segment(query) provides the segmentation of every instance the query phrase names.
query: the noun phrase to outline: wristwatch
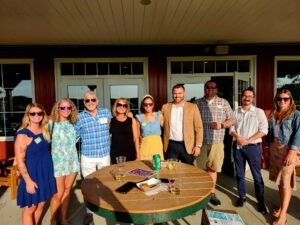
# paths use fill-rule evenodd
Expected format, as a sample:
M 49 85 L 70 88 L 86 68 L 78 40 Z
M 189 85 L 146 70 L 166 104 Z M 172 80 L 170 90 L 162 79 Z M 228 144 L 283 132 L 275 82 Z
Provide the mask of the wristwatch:
M 221 129 L 224 129 L 225 127 L 223 123 L 221 123 Z

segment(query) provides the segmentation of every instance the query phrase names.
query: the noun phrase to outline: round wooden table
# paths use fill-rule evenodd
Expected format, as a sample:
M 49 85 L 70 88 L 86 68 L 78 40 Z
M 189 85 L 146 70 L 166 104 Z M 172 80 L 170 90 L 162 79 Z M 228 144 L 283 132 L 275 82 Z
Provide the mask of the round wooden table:
M 123 184 L 115 180 L 111 172 L 117 168 L 117 165 L 113 165 L 94 172 L 84 179 L 81 187 L 85 202 L 88 208 L 98 215 L 108 219 L 123 222 L 138 224 L 156 224 L 174 220 L 185 217 L 192 214 L 205 207 L 210 199 L 211 190 L 213 186 L 212 180 L 206 172 L 194 166 L 182 163 L 179 163 L 175 177 L 180 178 L 181 186 L 180 195 L 173 195 L 167 191 L 163 191 L 155 195 L 150 196 L 146 196 L 143 191 L 139 190 L 138 188 L 134 188 L 126 194 L 122 194 L 114 191 Z M 152 170 L 152 163 L 149 161 L 134 161 L 125 163 L 125 170 L 129 171 L 136 168 L 147 170 Z M 164 178 L 169 178 L 172 176 L 170 170 L 163 166 L 159 172 L 159 177 Z M 126 174 L 125 182 L 129 181 L 138 182 L 144 180 L 145 178 L 138 176 Z

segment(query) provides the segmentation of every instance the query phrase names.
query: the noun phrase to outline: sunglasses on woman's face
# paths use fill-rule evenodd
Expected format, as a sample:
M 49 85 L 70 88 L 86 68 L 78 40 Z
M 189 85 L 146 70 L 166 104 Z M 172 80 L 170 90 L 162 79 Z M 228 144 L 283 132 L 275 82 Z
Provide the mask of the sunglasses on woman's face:
M 289 101 L 290 98 L 288 97 L 278 97 L 277 96 L 276 101 L 281 102 L 283 100 L 285 102 Z
M 72 110 L 72 106 L 61 106 L 57 108 L 61 109 L 59 110 Z
M 127 104 L 117 103 L 116 106 L 118 107 L 122 107 L 127 108 L 129 106 Z
M 153 103 L 143 103 L 144 108 L 145 107 L 150 107 L 148 106 L 152 107 L 153 105 Z
M 96 102 L 96 99 L 94 98 L 90 99 L 85 99 L 85 103 L 89 103 L 90 101 L 94 103 Z
M 43 112 L 29 112 L 29 115 L 32 116 L 37 116 L 35 115 L 39 116 L 43 116 L 44 115 Z

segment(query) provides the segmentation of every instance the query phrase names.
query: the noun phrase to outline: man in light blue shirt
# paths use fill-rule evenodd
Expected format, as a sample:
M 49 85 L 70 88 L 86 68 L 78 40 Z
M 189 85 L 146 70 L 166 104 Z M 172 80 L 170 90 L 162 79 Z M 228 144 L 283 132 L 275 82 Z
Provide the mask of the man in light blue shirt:
M 255 193 L 258 203 L 258 211 L 266 215 L 267 211 L 264 202 L 264 183 L 261 174 L 261 160 L 262 152 L 260 145 L 263 136 L 267 135 L 268 131 L 268 122 L 265 114 L 263 110 L 252 105 L 255 97 L 255 93 L 252 87 L 249 87 L 242 92 L 242 105 L 234 113 L 235 124 L 230 127 L 230 133 L 235 139 L 233 147 L 236 172 L 237 185 L 239 197 L 235 205 L 237 207 L 242 207 L 246 200 L 245 177 L 245 171 L 246 161 L 248 162 L 254 179 Z
M 85 177 L 97 170 L 110 165 L 110 141 L 109 124 L 112 117 L 111 113 L 108 109 L 104 108 L 98 108 L 99 101 L 97 97 L 93 91 L 87 91 L 84 96 L 84 100 L 85 110 L 79 114 L 79 118 L 75 125 L 76 132 L 81 138 L 81 168 L 82 176 Z M 84 221 L 84 224 L 88 224 L 92 222 L 92 215 L 91 211 L 87 210 L 87 214 Z

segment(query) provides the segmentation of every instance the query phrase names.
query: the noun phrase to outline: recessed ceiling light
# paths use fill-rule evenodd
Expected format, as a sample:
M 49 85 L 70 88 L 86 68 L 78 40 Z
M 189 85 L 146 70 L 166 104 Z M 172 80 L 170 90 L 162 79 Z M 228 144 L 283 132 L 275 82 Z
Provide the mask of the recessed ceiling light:
M 139 2 L 143 5 L 149 5 L 151 2 L 151 0 L 142 0 Z

